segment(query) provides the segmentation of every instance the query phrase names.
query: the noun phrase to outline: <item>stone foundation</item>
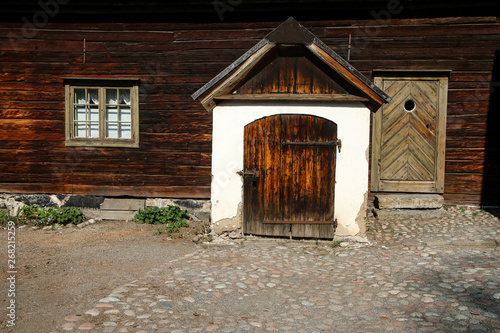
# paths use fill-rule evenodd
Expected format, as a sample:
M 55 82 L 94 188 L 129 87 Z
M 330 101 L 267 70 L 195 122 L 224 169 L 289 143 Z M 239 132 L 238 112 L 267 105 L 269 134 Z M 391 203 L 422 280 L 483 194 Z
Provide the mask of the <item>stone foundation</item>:
M 107 198 L 99 196 L 67 195 L 35 194 L 0 194 L 0 210 L 4 211 L 13 216 L 17 215 L 20 209 L 25 206 L 54 207 L 73 207 L 80 208 L 87 218 L 92 219 L 105 220 L 124 219 L 131 220 L 139 208 L 140 209 L 152 206 L 165 207 L 172 205 L 176 205 L 188 211 L 191 217 L 196 221 L 210 221 L 210 212 L 211 206 L 209 200 L 177 199 L 145 198 Z

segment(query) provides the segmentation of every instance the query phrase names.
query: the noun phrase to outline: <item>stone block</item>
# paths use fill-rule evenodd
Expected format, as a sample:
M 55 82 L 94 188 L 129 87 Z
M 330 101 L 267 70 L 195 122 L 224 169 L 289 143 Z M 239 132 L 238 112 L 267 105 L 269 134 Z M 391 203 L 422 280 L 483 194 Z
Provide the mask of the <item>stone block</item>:
M 106 198 L 101 206 L 101 210 L 105 210 L 126 211 L 136 211 L 140 209 L 145 209 L 146 199 L 132 199 L 110 198 Z
M 446 210 L 442 209 L 380 209 L 374 209 L 374 214 L 377 218 L 382 219 L 403 218 L 426 219 L 430 219 L 443 217 L 449 214 Z
M 375 206 L 379 209 L 439 209 L 443 207 L 444 200 L 443 196 L 435 194 L 380 194 L 375 196 Z
M 46 194 L 35 194 L 31 195 L 22 195 L 15 197 L 16 201 L 24 203 L 26 205 L 32 206 L 47 207 L 55 207 L 58 205 L 57 204 L 53 202 L 50 195 Z
M 82 208 L 99 209 L 101 205 L 104 201 L 104 197 L 94 196 L 73 195 L 68 198 L 65 202 L 62 207 L 73 207 Z M 59 200 L 64 201 L 64 197 L 63 199 L 59 199 Z
M 136 211 L 132 211 L 112 210 L 102 210 L 100 215 L 101 219 L 106 220 L 132 220 L 137 212 Z

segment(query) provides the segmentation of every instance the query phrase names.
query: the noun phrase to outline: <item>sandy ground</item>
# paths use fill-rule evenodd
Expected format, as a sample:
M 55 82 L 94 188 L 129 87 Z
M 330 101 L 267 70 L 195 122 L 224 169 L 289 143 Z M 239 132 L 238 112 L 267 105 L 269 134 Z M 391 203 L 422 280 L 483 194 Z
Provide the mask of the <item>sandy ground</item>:
M 9 297 L 7 234 L 7 229 L 0 230 L 0 260 L 1 264 L 0 279 L 0 330 L 7 332 L 49 332 L 55 329 L 58 322 L 67 315 L 83 313 L 102 298 L 107 296 L 116 287 L 134 280 L 137 276 L 141 276 L 161 263 L 194 251 L 196 246 L 191 240 L 195 225 L 183 231 L 184 238 L 171 239 L 167 234 L 155 235 L 157 226 L 143 225 L 125 221 L 97 222 L 82 229 L 77 228 L 54 231 L 33 230 L 29 227 L 24 229 L 16 229 L 16 252 L 15 297 Z M 15 299 L 16 309 L 15 327 L 7 328 L 8 321 L 7 308 L 11 299 Z

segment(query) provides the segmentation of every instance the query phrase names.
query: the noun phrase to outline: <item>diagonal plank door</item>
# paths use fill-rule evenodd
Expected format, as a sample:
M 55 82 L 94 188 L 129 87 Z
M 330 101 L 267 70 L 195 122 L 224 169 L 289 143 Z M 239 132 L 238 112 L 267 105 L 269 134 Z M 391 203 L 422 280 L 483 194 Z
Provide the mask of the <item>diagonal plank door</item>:
M 372 179 L 372 191 L 413 192 L 442 193 L 444 181 L 444 139 L 446 108 L 446 80 L 437 78 L 377 78 L 376 83 L 393 98 L 392 102 L 378 111 L 374 118 L 373 142 Z
M 258 235 L 315 238 L 333 238 L 334 199 L 336 142 L 336 124 L 322 118 L 304 115 L 277 115 L 260 119 L 245 127 L 245 170 L 250 173 L 244 178 L 244 207 L 245 233 Z M 251 175 L 258 171 L 258 177 Z

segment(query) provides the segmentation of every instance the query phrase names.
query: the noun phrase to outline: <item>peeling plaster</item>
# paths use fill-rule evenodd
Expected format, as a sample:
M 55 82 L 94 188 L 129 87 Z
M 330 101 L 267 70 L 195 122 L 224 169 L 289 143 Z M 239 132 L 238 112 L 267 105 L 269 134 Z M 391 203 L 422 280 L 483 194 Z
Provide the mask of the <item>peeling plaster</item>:
M 335 240 L 353 242 L 370 243 L 366 236 L 366 214 L 368 198 L 368 192 L 365 192 L 364 197 L 364 201 L 361 206 L 359 210 L 358 214 L 355 220 L 357 227 L 358 225 L 359 232 L 354 235 L 352 233 L 348 234 L 344 233 L 345 234 L 335 234 L 334 239 Z
M 214 221 L 212 225 L 212 228 L 216 234 L 228 233 L 229 232 L 237 230 L 242 228 L 242 204 L 241 201 L 238 205 L 238 207 L 236 215 L 230 218 L 228 218 L 222 219 L 218 221 Z
M 366 214 L 368 198 L 368 192 L 365 192 L 364 197 L 364 201 L 360 208 L 359 212 L 356 218 L 356 223 L 357 223 L 360 230 L 359 234 L 356 236 L 366 237 Z

